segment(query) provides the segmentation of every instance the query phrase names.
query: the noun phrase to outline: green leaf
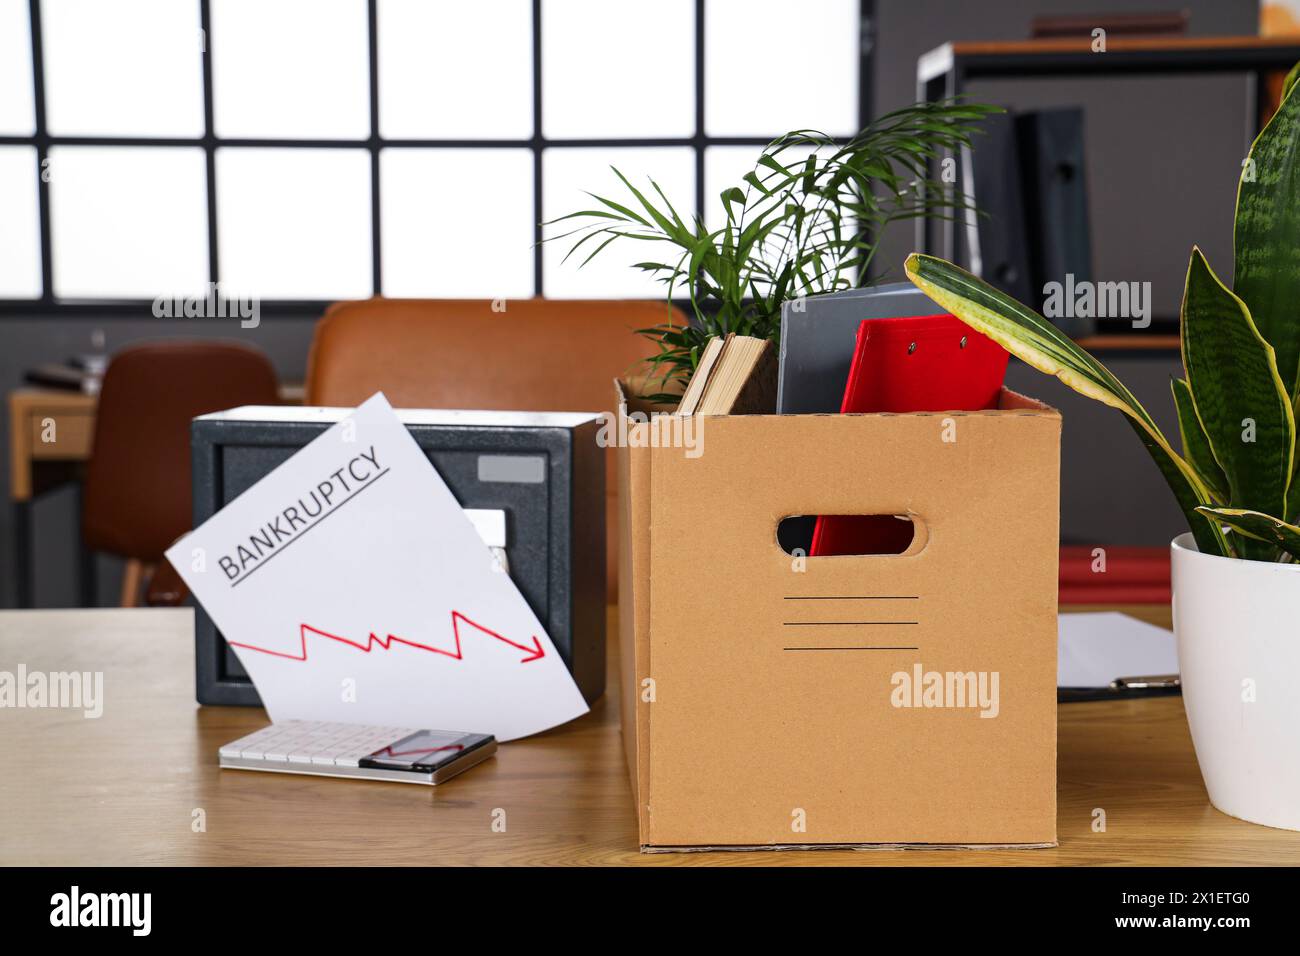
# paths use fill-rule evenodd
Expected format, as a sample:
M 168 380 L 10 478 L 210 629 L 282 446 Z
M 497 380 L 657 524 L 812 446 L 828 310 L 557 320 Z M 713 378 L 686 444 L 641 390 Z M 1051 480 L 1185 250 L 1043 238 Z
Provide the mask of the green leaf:
M 763 195 L 766 196 L 770 194 L 768 189 L 753 171 L 745 173 L 742 179 L 747 183 L 757 190 Z
M 746 200 L 744 191 L 738 187 L 733 186 L 723 190 L 720 194 L 720 198 L 729 217 L 733 216 L 731 206 L 737 205 L 743 208 L 745 204 Z
M 1279 107 L 1252 146 L 1239 183 L 1234 231 L 1235 264 L 1233 290 L 1246 304 L 1261 335 L 1275 350 L 1278 370 L 1289 398 L 1295 401 L 1300 390 L 1300 202 L 1294 200 L 1300 193 L 1300 99 L 1289 86 Z M 1294 69 L 1286 81 L 1294 84 Z
M 676 241 L 680 241 L 684 229 L 680 228 L 680 223 L 668 218 L 656 207 L 615 167 L 610 167 L 614 173 L 638 201 L 642 207 L 649 215 L 659 229 L 664 233 L 664 237 Z
M 649 221 L 639 215 L 623 205 L 601 196 L 591 193 L 586 193 L 588 195 L 622 215 L 644 226 L 650 227 Z
M 1282 94 L 1284 99 L 1290 92 L 1300 75 L 1300 62 L 1293 66 L 1284 79 Z
M 1293 468 L 1295 428 L 1291 400 L 1278 375 L 1273 349 L 1259 334 L 1244 303 L 1219 281 L 1198 249 L 1194 247 L 1188 271 L 1182 309 L 1182 354 L 1194 405 L 1213 454 L 1228 480 L 1228 501 L 1237 506 L 1246 505 L 1266 513 L 1285 514 L 1287 491 Z
M 1295 559 L 1300 559 L 1300 528 L 1277 518 L 1255 511 L 1243 509 L 1202 507 L 1201 512 L 1218 520 L 1250 538 L 1276 546 Z
M 1227 480 L 1213 454 L 1203 428 L 1196 413 L 1190 389 L 1186 380 L 1175 378 L 1170 381 L 1179 422 L 1184 457 L 1197 472 L 1215 499 L 1222 504 L 1227 502 Z
M 1158 426 L 1128 389 L 1112 373 L 1039 314 L 962 269 L 936 257 L 912 253 L 905 262 L 905 271 L 910 280 L 935 302 L 1039 371 L 1053 375 L 1073 390 L 1123 412 L 1151 454 L 1183 511 L 1202 552 L 1231 556 L 1231 551 L 1220 527 L 1195 511 L 1199 505 L 1214 504 L 1211 492 L 1190 464 L 1175 453 Z
M 580 267 L 584 266 L 594 258 L 601 251 L 616 239 L 619 238 L 619 233 L 616 232 L 611 234 L 606 238 L 580 263 Z
M 1238 556 L 1217 522 L 1207 520 L 1198 510 L 1204 503 L 1203 492 L 1188 479 L 1185 462 L 1171 451 L 1166 443 L 1161 441 L 1131 416 L 1126 416 L 1126 420 L 1146 449 L 1169 487 L 1193 534 L 1199 550 L 1204 553 L 1230 557 Z

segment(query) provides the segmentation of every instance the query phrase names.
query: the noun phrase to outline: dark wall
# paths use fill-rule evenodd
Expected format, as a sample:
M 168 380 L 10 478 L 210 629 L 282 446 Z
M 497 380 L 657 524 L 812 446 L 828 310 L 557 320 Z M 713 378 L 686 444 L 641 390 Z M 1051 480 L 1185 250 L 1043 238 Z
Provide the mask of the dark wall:
M 1231 272 L 1231 231 L 1237 179 L 1255 130 L 1247 109 L 1252 87 L 1242 74 L 972 81 L 967 90 L 972 99 L 1016 109 L 1068 106 L 1083 107 L 1094 279 L 1151 282 L 1156 317 L 1176 317 L 1191 244 L 1199 243 L 1215 268 Z M 917 57 L 946 42 L 1027 39 L 1033 15 L 1079 13 L 1091 5 L 1073 0 L 998 0 L 964 3 L 929 0 L 876 0 L 877 40 L 873 55 L 875 76 L 873 107 L 876 115 L 915 101 Z M 1191 0 L 1167 6 L 1188 10 L 1192 35 L 1245 35 L 1257 33 L 1258 5 L 1254 0 Z M 901 277 L 901 263 L 914 244 L 911 227 L 907 223 L 887 236 L 877 260 Z M 1099 6 L 1108 11 L 1150 11 L 1163 5 L 1131 0 L 1113 0 Z
M 1007 375 L 1007 386 L 1046 402 L 1062 412 L 1063 422 L 1061 473 L 1061 536 L 1063 543 L 1165 546 L 1177 534 L 1186 530 L 1186 523 L 1155 464 L 1121 413 L 1077 394 L 1055 379 L 1014 361 Z M 1125 383 L 1154 418 L 1176 448 L 1180 446 L 1169 383 L 1172 374 L 1181 374 L 1177 354 L 1107 353 L 1099 357 Z
M 1084 111 L 1094 279 L 1151 282 L 1155 318 L 1176 316 L 1191 246 L 1197 243 L 1224 276 L 1231 276 L 1231 233 L 1237 178 L 1253 135 L 1249 80 L 1243 75 L 1226 74 L 1048 80 L 1036 78 L 971 83 L 971 98 L 1018 109 L 1080 105 Z M 1163 545 L 1186 527 L 1157 469 L 1120 414 L 1088 400 L 1024 365 L 1012 364 L 1008 384 L 1061 408 L 1064 418 L 1062 465 L 1062 537 L 1066 542 Z M 1258 4 L 1253 0 L 1187 0 L 1167 4 L 1113 0 L 1095 5 L 1075 0 L 990 0 L 962 3 L 927 0 L 876 0 L 874 109 L 877 115 L 915 100 L 917 57 L 945 42 L 1027 39 L 1033 15 L 1081 13 L 1092 7 L 1110 12 L 1185 9 L 1193 35 L 1252 35 L 1258 31 Z M 1182 370 L 1176 352 L 1142 354 L 1111 352 L 1099 356 L 1131 389 L 1178 446 L 1168 379 Z M 902 261 L 915 245 L 909 224 L 887 236 L 877 259 L 901 278 Z

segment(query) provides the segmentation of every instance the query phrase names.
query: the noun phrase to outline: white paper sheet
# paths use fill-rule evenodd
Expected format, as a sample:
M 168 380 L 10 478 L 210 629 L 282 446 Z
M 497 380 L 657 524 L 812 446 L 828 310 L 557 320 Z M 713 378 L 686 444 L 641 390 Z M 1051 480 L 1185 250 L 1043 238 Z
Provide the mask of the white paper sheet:
M 273 721 L 303 719 L 489 733 L 504 741 L 539 732 L 584 714 L 588 708 L 547 633 L 382 394 L 375 395 L 168 550 L 167 556 L 232 645 L 253 681 Z
M 1061 613 L 1058 620 L 1058 687 L 1085 688 L 1107 687 L 1118 677 L 1165 675 L 1179 673 L 1175 639 L 1171 632 L 1135 619 L 1119 612 Z

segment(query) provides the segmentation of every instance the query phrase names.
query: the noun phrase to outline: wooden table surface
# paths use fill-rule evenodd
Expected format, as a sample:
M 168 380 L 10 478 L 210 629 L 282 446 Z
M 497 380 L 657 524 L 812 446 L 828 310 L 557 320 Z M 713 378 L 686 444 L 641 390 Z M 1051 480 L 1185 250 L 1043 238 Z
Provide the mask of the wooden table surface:
M 218 770 L 218 747 L 266 723 L 261 709 L 200 707 L 194 702 L 192 611 L 170 610 L 0 611 L 0 671 L 103 671 L 103 717 L 88 720 L 77 710 L 0 708 L 0 864 L 488 864 L 805 865 L 1300 864 L 1300 834 L 1256 826 L 1225 816 L 1208 805 L 1179 698 L 1072 704 L 1059 708 L 1059 848 L 1015 851 L 847 850 L 642 855 L 638 852 L 632 803 L 618 728 L 617 687 L 613 685 L 591 714 L 544 735 L 503 745 L 497 757 L 439 788 Z M 1121 608 L 1168 627 L 1169 608 Z M 1105 810 L 1106 832 L 1093 832 L 1094 809 Z

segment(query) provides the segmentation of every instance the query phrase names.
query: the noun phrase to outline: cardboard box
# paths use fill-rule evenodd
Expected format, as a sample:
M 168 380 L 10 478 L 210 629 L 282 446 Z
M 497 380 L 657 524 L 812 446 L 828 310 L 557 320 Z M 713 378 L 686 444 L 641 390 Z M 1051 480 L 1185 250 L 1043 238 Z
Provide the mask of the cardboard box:
M 1056 681 L 1060 415 L 1035 401 L 1005 390 L 998 410 L 974 412 L 710 417 L 701 419 L 694 449 L 675 447 L 664 425 L 620 405 L 620 621 L 623 728 L 643 850 L 817 846 L 1048 846 L 1056 844 Z M 776 527 L 787 515 L 896 514 L 913 516 L 916 538 L 903 554 L 798 558 L 778 545 Z

